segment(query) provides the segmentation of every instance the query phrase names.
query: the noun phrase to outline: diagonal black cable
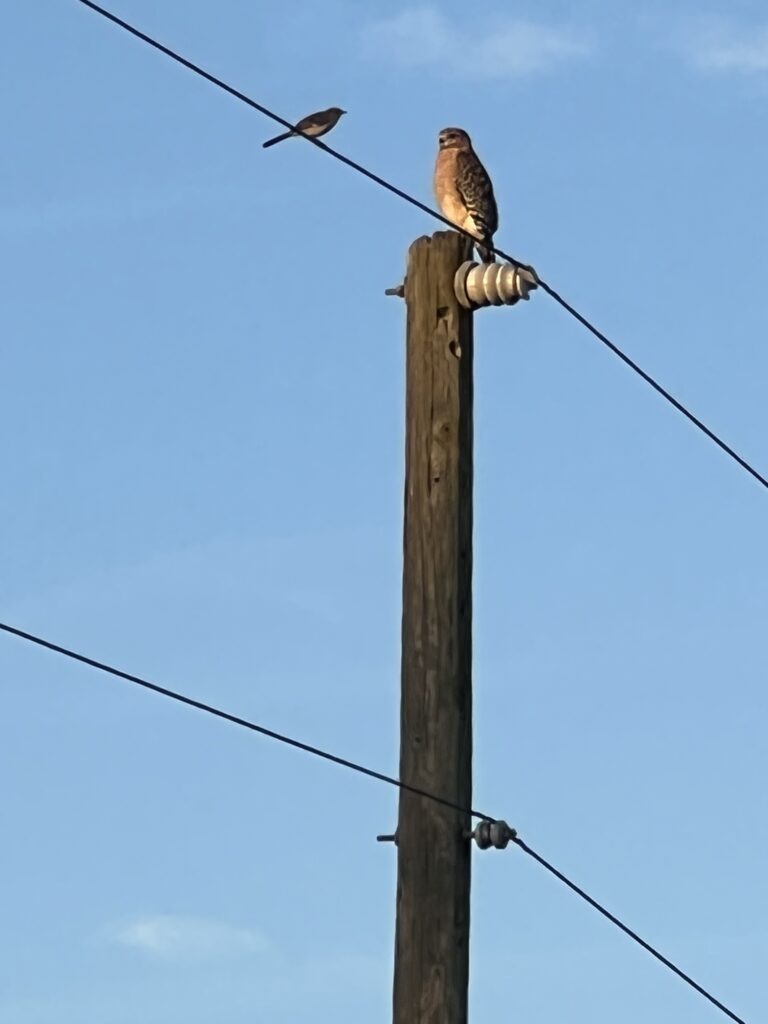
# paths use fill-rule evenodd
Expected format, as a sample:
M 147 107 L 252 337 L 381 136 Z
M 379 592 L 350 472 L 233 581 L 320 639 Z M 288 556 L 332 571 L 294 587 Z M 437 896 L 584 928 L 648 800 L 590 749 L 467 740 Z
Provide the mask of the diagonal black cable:
M 500 249 L 488 246 L 491 251 L 514 266 L 530 271 L 539 286 L 553 299 L 696 427 L 764 487 L 768 490 L 768 479 L 750 464 L 627 355 L 612 341 L 569 303 L 551 286 L 539 276 L 533 268 Z M 165 55 L 284 127 L 294 129 L 295 125 L 212 74 L 91 0 L 77 0 L 79 2 Z M 469 232 L 459 227 L 440 213 L 318 139 L 300 135 L 306 140 L 398 197 L 454 230 L 476 241 Z
M 487 815 L 464 807 L 444 798 L 402 781 L 288 736 L 190 697 L 104 663 L 7 624 L 0 622 L 0 630 L 123 680 L 252 731 L 281 743 L 388 784 L 462 813 L 490 822 L 496 820 Z
M 296 130 L 295 125 L 224 81 L 114 14 L 90 0 L 77 0 L 81 3 L 201 77 L 286 128 Z M 306 140 L 395 195 L 456 231 L 475 241 L 473 236 L 440 213 L 345 155 L 316 138 L 300 133 L 298 137 Z M 487 247 L 515 266 L 533 270 L 518 260 L 491 247 Z
M 14 636 L 88 666 L 239 726 L 299 750 L 426 799 L 459 812 L 492 823 L 498 820 L 479 811 L 463 807 L 430 792 L 298 740 L 136 676 L 0 621 L 0 630 Z M 587 893 L 549 863 L 518 836 L 516 830 L 512 830 L 512 841 L 521 849 L 576 893 L 584 900 L 690 986 L 738 1024 L 747 1024 L 678 967 L 602 906 Z
M 706 990 L 687 974 L 599 903 L 584 890 L 568 878 L 516 835 L 512 840 L 522 850 L 584 900 L 591 906 L 654 957 L 737 1024 L 747 1023 Z
M 758 482 L 768 489 L 768 479 L 757 470 L 691 412 L 668 391 L 627 355 L 613 342 L 563 298 L 555 289 L 539 278 L 537 284 L 564 309 L 580 323 L 614 354 L 628 366 L 679 412 L 684 416 L 739 465 L 755 478 Z

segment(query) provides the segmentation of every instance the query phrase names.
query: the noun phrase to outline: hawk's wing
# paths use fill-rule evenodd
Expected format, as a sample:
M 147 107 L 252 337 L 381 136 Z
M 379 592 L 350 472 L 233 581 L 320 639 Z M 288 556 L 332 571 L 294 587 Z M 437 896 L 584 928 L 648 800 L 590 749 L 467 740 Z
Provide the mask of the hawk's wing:
M 462 151 L 457 154 L 456 171 L 456 186 L 477 228 L 482 234 L 484 240 L 490 241 L 498 228 L 498 213 L 491 180 L 487 172 L 473 151 Z

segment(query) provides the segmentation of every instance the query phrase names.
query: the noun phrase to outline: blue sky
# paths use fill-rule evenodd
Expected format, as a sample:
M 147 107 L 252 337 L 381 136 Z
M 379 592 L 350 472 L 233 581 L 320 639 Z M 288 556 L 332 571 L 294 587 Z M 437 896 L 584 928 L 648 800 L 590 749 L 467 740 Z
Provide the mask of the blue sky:
M 39 0 L 8 9 L 0 45 L 5 156 L 0 165 L 2 308 L 0 571 L 1 618 L 388 772 L 397 767 L 403 439 L 403 307 L 382 293 L 401 278 L 407 245 L 435 224 L 301 141 L 262 151 L 275 126 L 69 0 Z M 765 647 L 768 495 L 540 293 L 524 306 L 476 315 L 475 805 L 510 821 L 536 847 L 752 1022 L 766 1017 Z M 531 12 L 434 4 L 116 0 L 112 9 L 291 119 L 334 103 L 350 111 L 329 142 L 428 202 L 437 131 L 448 123 L 466 127 L 494 178 L 501 216 L 499 244 L 536 268 L 761 470 L 768 471 L 766 256 L 768 21 L 760 2 L 633 4 L 592 0 L 541 3 Z M 390 1019 L 396 857 L 374 837 L 395 825 L 396 793 L 8 639 L 0 639 L 2 816 L 0 928 L 0 1023 L 15 1024 L 231 1024 Z M 477 854 L 473 879 L 472 1012 L 479 1020 L 502 1006 L 530 1021 L 714 1021 L 718 1014 L 518 852 Z

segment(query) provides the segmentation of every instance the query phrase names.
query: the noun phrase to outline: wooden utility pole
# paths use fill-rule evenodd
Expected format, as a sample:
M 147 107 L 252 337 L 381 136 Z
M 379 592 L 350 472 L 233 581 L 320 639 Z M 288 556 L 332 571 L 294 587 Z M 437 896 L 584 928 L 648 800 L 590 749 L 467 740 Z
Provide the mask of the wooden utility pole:
M 455 232 L 445 231 L 419 239 L 411 246 L 405 288 L 407 311 L 406 478 L 405 490 L 400 779 L 467 808 L 471 803 L 472 714 L 472 652 L 473 314 L 458 304 L 453 283 L 457 269 L 471 257 L 471 241 Z M 469 965 L 470 869 L 470 817 L 401 790 L 398 826 L 398 871 L 393 1024 L 467 1024 Z

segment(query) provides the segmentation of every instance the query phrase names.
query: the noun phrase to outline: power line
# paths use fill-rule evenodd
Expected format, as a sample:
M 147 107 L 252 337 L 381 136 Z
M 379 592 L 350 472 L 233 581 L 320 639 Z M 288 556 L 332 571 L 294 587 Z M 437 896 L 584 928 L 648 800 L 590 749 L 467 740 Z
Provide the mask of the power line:
M 768 490 L 768 479 L 749 463 L 624 352 L 582 314 L 569 303 L 530 266 L 498 248 L 488 246 L 491 252 L 515 266 L 531 271 L 539 286 L 556 302 L 706 436 L 764 487 Z M 295 129 L 295 125 L 160 42 L 91 0 L 77 0 L 84 5 L 147 44 L 239 100 L 286 128 Z M 451 228 L 476 241 L 469 232 L 459 227 L 443 215 L 373 172 L 317 139 L 301 135 L 306 140 L 401 199 Z
M 281 743 L 422 797 L 456 811 L 490 822 L 496 820 L 478 811 L 465 808 L 451 801 L 387 775 L 270 729 L 266 727 L 147 680 L 4 623 L 0 623 L 0 630 L 123 680 L 252 731 Z
M 183 56 L 91 0 L 78 1 L 147 44 L 267 117 L 289 129 L 296 130 L 297 126 Z M 298 137 L 306 140 L 393 194 L 449 227 L 476 241 L 472 235 L 435 210 L 345 155 L 316 138 L 300 133 Z M 530 270 L 534 269 L 499 250 L 486 247 L 512 264 Z
M 527 854 L 628 936 L 727 1016 L 738 1024 L 747 1024 L 744 1020 L 737 1015 L 641 937 L 576 884 L 518 837 L 514 837 L 513 841 Z
M 307 753 L 464 814 L 492 823 L 499 820 L 481 812 L 461 806 L 430 792 L 408 784 L 399 779 L 374 770 L 251 721 L 152 682 L 0 621 L 1 631 L 135 685 L 234 724 L 303 752 Z M 737 1024 L 747 1024 L 737 1015 L 599 903 L 584 890 L 553 866 L 518 836 L 513 830 L 512 840 L 519 848 L 562 882 L 591 906 Z
M 757 470 L 691 412 L 649 374 L 645 371 L 603 333 L 564 299 L 558 292 L 545 282 L 538 278 L 539 286 L 621 360 L 701 431 L 722 450 L 766 488 L 768 489 L 768 479 Z

